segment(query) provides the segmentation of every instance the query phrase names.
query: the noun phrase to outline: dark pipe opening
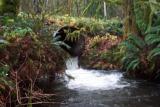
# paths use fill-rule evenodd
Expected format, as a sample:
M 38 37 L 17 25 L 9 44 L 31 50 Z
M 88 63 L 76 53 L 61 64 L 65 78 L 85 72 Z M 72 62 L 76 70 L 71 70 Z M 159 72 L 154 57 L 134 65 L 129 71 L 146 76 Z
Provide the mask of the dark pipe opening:
M 66 31 L 69 33 L 74 33 L 72 32 L 80 30 L 79 28 L 72 26 L 65 26 L 61 28 L 55 32 L 53 36 L 56 37 L 58 37 L 58 40 L 56 41 L 62 41 L 70 47 L 70 48 L 65 47 L 67 46 L 61 45 L 59 46 L 64 49 L 66 51 L 72 56 L 81 56 L 84 48 L 85 39 L 83 35 L 79 35 L 81 36 L 76 40 L 73 41 L 73 40 L 66 39 L 67 34 Z

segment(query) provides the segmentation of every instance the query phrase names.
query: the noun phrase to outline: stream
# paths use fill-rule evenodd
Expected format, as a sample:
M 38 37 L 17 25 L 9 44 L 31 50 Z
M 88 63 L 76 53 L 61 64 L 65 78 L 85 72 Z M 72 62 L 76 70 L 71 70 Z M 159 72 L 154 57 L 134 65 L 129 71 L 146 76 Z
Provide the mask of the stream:
M 160 84 L 152 83 L 147 81 L 141 80 L 134 80 L 128 79 L 123 76 L 123 73 L 116 70 L 109 71 L 95 70 L 89 70 L 83 69 L 80 67 L 78 67 L 78 59 L 76 58 L 71 58 L 66 61 L 67 69 L 65 74 L 69 76 L 65 76 L 63 81 L 58 81 L 54 83 L 52 88 L 50 85 L 48 87 L 46 86 L 47 91 L 52 91 L 56 92 L 57 96 L 55 101 L 60 103 L 53 104 L 49 105 L 45 105 L 42 107 L 160 107 Z

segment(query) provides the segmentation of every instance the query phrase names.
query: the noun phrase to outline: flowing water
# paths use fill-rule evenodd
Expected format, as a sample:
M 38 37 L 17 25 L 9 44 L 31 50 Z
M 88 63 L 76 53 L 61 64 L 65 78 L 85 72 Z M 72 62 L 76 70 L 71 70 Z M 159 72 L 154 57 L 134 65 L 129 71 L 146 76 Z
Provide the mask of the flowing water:
M 123 74 L 112 71 L 109 71 L 113 73 L 111 73 L 106 74 L 102 72 L 104 71 L 90 70 L 86 70 L 78 67 L 78 59 L 76 58 L 71 58 L 66 62 L 67 68 L 66 73 L 72 77 L 74 78 L 66 81 L 68 81 L 68 83 L 66 85 L 68 89 L 79 90 L 86 90 L 90 91 L 99 90 L 109 90 L 118 88 L 122 88 L 130 85 L 129 84 L 129 83 L 124 82 L 126 81 L 121 81 L 122 75 Z
M 57 95 L 57 99 L 56 101 L 60 102 L 60 103 L 49 106 L 50 107 L 160 107 L 160 84 L 152 83 L 146 81 L 138 80 L 132 80 L 124 78 L 122 73 L 115 70 L 113 71 L 90 70 L 83 69 L 78 66 L 78 62 L 77 58 L 70 58 L 66 63 L 67 67 L 65 79 L 65 83 L 64 81 L 56 84 L 56 87 L 50 88 L 48 89 L 56 91 Z

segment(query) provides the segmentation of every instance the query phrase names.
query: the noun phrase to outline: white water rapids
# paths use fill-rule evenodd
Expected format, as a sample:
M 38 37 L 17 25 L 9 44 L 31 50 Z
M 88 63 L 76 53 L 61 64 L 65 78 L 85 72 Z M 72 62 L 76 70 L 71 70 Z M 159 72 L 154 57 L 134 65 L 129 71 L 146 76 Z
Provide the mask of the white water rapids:
M 69 89 L 73 89 L 90 90 L 109 90 L 111 89 L 122 88 L 127 86 L 130 85 L 125 83 L 125 85 L 121 83 L 121 80 L 123 76 L 122 74 L 117 72 L 107 73 L 102 73 L 101 71 L 97 70 L 88 70 L 80 68 L 79 69 L 78 62 L 78 58 L 76 57 L 74 58 L 70 58 L 66 61 L 67 71 L 66 69 L 66 74 L 69 75 L 75 79 L 67 79 L 68 83 L 67 82 L 67 86 Z

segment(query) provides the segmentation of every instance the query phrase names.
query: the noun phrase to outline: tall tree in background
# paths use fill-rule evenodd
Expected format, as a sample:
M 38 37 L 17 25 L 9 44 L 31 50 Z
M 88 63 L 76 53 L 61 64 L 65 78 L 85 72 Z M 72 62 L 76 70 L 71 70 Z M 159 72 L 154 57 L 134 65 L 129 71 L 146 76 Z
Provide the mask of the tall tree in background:
M 107 17 L 107 13 L 106 2 L 104 0 L 104 17 Z
M 0 14 L 2 15 L 6 14 L 13 15 L 17 15 L 19 11 L 20 0 L 0 0 Z
M 143 38 L 144 38 L 145 32 L 149 30 L 150 30 L 151 26 L 152 26 L 153 16 L 155 14 L 159 11 L 160 11 L 160 4 L 158 0 L 140 0 L 142 1 L 138 0 L 125 0 L 123 1 L 124 13 L 125 19 L 124 23 L 125 35 L 132 34 L 139 36 Z
M 68 15 L 71 15 L 72 7 L 72 0 L 67 0 L 67 3 L 68 7 L 67 5 L 68 11 Z

